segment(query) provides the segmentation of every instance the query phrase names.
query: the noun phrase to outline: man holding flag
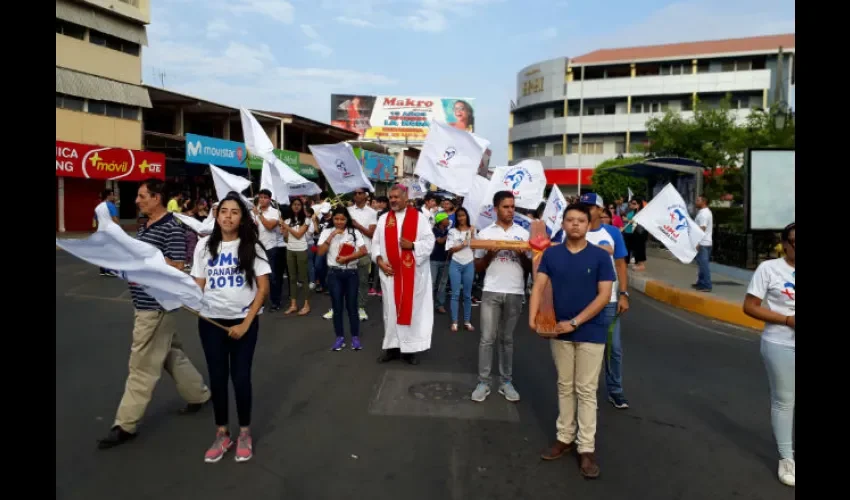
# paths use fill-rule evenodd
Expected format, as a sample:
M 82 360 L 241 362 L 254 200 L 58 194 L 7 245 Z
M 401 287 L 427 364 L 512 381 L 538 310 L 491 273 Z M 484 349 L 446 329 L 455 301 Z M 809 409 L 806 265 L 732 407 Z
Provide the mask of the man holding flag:
M 416 353 L 430 348 L 434 317 L 430 263 L 430 257 L 435 244 L 435 238 L 427 217 L 422 212 L 408 206 L 407 187 L 397 184 L 388 191 L 390 211 L 380 217 L 372 239 L 371 256 L 380 269 L 381 288 L 384 292 L 382 303 L 385 330 L 383 344 L 384 353 L 377 361 L 384 363 L 402 356 L 406 362 L 415 365 L 419 363 Z
M 176 312 L 167 312 L 156 299 L 144 291 L 143 287 L 134 283 L 129 284 L 135 312 L 134 326 L 129 365 L 129 372 L 123 396 L 119 405 L 113 426 L 105 438 L 99 441 L 99 448 L 104 449 L 122 444 L 136 437 L 136 428 L 150 402 L 155 387 L 164 368 L 175 380 L 178 392 L 188 403 L 181 413 L 196 413 L 212 396 L 201 375 L 183 351 L 181 342 L 177 336 Z M 186 248 L 184 230 L 166 208 L 164 201 L 164 182 L 154 179 L 149 179 L 140 183 L 136 203 L 141 212 L 148 217 L 146 224 L 139 227 L 137 238 L 153 246 L 162 252 L 167 264 L 182 271 L 186 260 Z

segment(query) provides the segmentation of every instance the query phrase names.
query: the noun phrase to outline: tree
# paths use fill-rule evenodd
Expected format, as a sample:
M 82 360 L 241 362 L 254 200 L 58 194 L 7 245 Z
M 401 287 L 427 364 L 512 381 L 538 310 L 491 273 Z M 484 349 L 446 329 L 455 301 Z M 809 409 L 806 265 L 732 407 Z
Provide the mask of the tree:
M 621 197 L 626 198 L 629 188 L 637 196 L 646 197 L 647 187 L 645 179 L 624 174 L 614 167 L 629 165 L 642 161 L 643 157 L 627 157 L 625 158 L 612 159 L 601 163 L 595 168 L 592 177 L 592 188 L 593 192 L 601 196 L 606 203 L 611 203 L 616 199 Z

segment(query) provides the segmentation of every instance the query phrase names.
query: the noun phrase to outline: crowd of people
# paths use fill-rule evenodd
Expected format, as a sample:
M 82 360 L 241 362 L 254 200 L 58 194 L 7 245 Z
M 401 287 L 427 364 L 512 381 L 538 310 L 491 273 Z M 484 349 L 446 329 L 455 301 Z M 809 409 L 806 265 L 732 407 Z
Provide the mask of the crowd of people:
M 532 223 L 530 231 L 515 222 L 515 197 L 509 190 L 496 193 L 493 200 L 496 222 L 480 229 L 459 200 L 427 194 L 423 200 L 410 200 L 406 186 L 394 185 L 385 196 L 372 196 L 366 189 L 355 189 L 348 204 L 332 198 L 296 199 L 277 207 L 266 189 L 258 193 L 255 206 L 247 206 L 243 196 L 233 192 L 213 205 L 183 200 L 179 195 L 167 201 L 163 182 L 150 179 L 142 183 L 135 202 L 146 217 L 136 236 L 160 249 L 169 264 L 179 269 L 188 268 L 207 300 L 197 325 L 209 372 L 209 386 L 182 350 L 173 316 L 137 286 L 131 284 L 135 315 L 129 377 L 113 426 L 99 447 L 108 448 L 133 439 L 163 368 L 172 375 L 187 405 L 183 412 L 195 413 L 212 399 L 217 435 L 205 455 L 206 462 L 217 462 L 235 445 L 235 460 L 248 461 L 253 455 L 251 433 L 251 368 L 262 312 L 274 313 L 283 309 L 283 282 L 288 278 L 289 307 L 281 314 L 305 316 L 311 314 L 311 293 L 329 293 L 332 307 L 323 317 L 332 320 L 332 351 L 361 350 L 360 322 L 368 318 L 364 307 L 368 296 L 381 297 L 384 329 L 380 364 L 400 359 L 412 365 L 420 364 L 419 354 L 430 349 L 435 314 L 449 314 L 451 331 L 477 331 L 471 309 L 479 305 L 478 383 L 470 395 L 471 402 L 482 402 L 491 394 L 494 351 L 499 366 L 498 393 L 511 403 L 521 401 L 513 380 L 513 335 L 528 303 L 528 326 L 550 341 L 557 378 L 559 409 L 555 441 L 540 457 L 552 461 L 576 449 L 581 476 L 594 479 L 601 473 L 596 456 L 597 390 L 602 369 L 608 400 L 617 409 L 626 410 L 630 404 L 624 393 L 620 318 L 630 309 L 627 266 L 634 256 L 634 270 L 644 269 L 647 232 L 633 221 L 646 202 L 637 198 L 608 205 L 594 192 L 570 199 L 559 231 L 543 234 L 549 247 L 536 255 L 531 248 L 514 246 L 538 239 L 541 225 Z M 795 225 L 791 224 L 782 234 L 783 257 L 762 263 L 749 286 L 743 311 L 767 324 L 762 337 L 762 352 L 770 386 L 772 423 L 780 455 L 779 480 L 788 485 L 795 485 L 792 437 L 794 406 L 794 265 Z M 197 239 L 170 214 L 182 210 L 201 219 L 211 209 L 215 221 L 212 234 Z M 232 441 L 228 421 L 228 376 L 234 387 L 239 429 L 236 441 Z M 555 314 L 555 327 L 543 327 L 539 319 L 548 307 Z M 111 193 L 104 193 L 104 205 L 97 209 L 108 218 Z M 542 209 L 526 215 L 539 220 Z

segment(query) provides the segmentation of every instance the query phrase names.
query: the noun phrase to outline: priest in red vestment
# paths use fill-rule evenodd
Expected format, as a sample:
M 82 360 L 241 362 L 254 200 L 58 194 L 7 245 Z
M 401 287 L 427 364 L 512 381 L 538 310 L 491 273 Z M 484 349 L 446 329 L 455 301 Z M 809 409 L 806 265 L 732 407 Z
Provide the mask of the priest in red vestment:
M 378 265 L 383 295 L 383 316 L 385 328 L 383 343 L 384 354 L 377 361 L 387 362 L 400 357 L 414 366 L 419 363 L 416 353 L 430 349 L 434 315 L 431 272 L 429 259 L 435 244 L 435 237 L 427 217 L 414 208 L 408 206 L 407 187 L 395 184 L 388 192 L 390 211 L 380 217 L 373 237 L 371 253 L 373 261 Z

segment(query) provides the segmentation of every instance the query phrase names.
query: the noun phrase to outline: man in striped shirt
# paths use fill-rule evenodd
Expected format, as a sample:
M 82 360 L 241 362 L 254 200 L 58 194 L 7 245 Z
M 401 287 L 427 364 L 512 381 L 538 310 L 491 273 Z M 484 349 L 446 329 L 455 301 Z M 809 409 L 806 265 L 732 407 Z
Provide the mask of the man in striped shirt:
M 131 283 L 130 290 L 135 310 L 134 325 L 129 365 L 129 372 L 123 396 L 118 408 L 113 426 L 106 437 L 99 441 L 99 449 L 111 448 L 130 440 L 137 435 L 136 429 L 151 399 L 153 391 L 164 368 L 175 380 L 178 392 L 188 403 L 181 413 L 196 413 L 210 398 L 210 392 L 202 377 L 182 349 L 182 344 L 177 335 L 176 312 L 166 312 L 155 299 L 143 291 L 142 287 Z M 187 257 L 184 230 L 167 210 L 164 201 L 164 182 L 153 179 L 149 179 L 142 182 L 139 188 L 136 202 L 141 212 L 147 216 L 147 222 L 138 229 L 137 238 L 152 245 L 161 251 L 169 265 L 182 270 Z

